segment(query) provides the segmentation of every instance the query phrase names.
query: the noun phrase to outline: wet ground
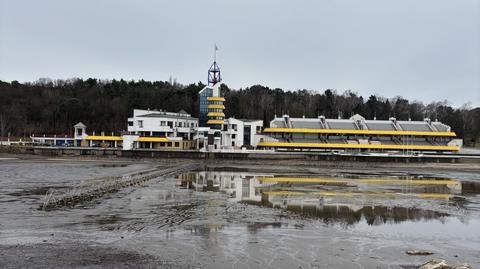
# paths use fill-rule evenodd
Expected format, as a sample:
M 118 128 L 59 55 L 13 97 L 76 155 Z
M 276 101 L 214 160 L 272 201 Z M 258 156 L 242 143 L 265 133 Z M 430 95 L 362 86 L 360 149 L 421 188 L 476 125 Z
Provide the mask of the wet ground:
M 71 267 L 96 268 L 140 267 L 147 268 L 410 268 L 434 258 L 441 258 L 454 263 L 467 262 L 476 268 L 480 266 L 480 176 L 477 170 L 428 166 L 406 167 L 363 167 L 359 168 L 325 167 L 313 164 L 287 165 L 268 163 L 217 162 L 203 164 L 195 171 L 152 179 L 142 185 L 130 187 L 74 207 L 48 211 L 38 210 L 48 190 L 65 191 L 87 183 L 100 182 L 108 177 L 125 175 L 166 166 L 176 166 L 181 161 L 174 161 L 47 159 L 17 159 L 6 156 L 0 162 L 0 268 L 67 268 Z M 409 256 L 405 252 L 411 249 L 433 251 L 431 256 Z

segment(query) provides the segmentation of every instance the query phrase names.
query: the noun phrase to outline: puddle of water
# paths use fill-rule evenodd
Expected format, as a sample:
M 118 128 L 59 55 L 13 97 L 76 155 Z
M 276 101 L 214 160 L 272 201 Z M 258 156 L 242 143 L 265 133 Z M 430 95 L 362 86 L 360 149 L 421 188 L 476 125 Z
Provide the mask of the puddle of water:
M 478 214 L 465 206 L 470 203 L 477 204 L 477 199 L 480 192 L 480 183 L 472 182 L 464 182 L 455 179 L 437 178 L 427 178 L 417 175 L 413 176 L 397 175 L 381 175 L 369 176 L 364 174 L 350 176 L 346 174 L 341 177 L 323 176 L 302 176 L 262 174 L 233 171 L 201 171 L 181 174 L 177 178 L 177 187 L 202 192 L 220 192 L 225 194 L 230 202 L 241 202 L 263 207 L 279 209 L 305 218 L 321 220 L 323 223 L 350 227 L 360 224 L 365 224 L 369 226 L 379 226 L 389 224 L 398 224 L 404 222 L 429 222 L 437 219 L 439 223 L 449 223 L 445 220 L 451 218 L 464 219 L 471 215 L 476 219 Z

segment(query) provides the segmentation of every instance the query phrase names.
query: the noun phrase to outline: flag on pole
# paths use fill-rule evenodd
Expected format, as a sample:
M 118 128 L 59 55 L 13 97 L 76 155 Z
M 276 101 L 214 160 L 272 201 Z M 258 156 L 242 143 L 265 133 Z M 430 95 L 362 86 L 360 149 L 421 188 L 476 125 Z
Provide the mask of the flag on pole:
M 214 44 L 214 48 L 216 52 L 217 51 L 219 50 L 216 44 Z

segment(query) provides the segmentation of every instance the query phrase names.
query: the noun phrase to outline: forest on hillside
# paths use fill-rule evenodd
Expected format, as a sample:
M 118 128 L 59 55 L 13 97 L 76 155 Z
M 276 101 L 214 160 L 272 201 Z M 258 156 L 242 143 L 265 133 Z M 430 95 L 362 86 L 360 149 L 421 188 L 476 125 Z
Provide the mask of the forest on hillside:
M 201 83 L 186 85 L 165 81 L 139 81 L 84 79 L 75 78 L 66 80 L 41 79 L 30 83 L 8 82 L 0 81 L 0 139 L 4 139 L 8 136 L 19 137 L 48 134 L 72 135 L 74 124 L 81 121 L 86 124 L 89 131 L 119 132 L 127 128 L 127 118 L 132 116 L 133 108 L 146 109 L 162 109 L 167 111 L 176 112 L 182 109 L 198 118 L 198 93 L 205 85 Z M 266 127 L 274 116 L 287 113 L 293 117 L 316 117 L 322 114 L 328 118 L 347 118 L 357 113 L 368 119 L 387 119 L 392 116 L 400 120 L 422 120 L 427 117 L 448 124 L 467 145 L 480 144 L 480 108 L 472 108 L 466 105 L 456 109 L 445 101 L 426 104 L 416 101 L 410 101 L 399 96 L 391 98 L 373 95 L 365 98 L 350 90 L 339 92 L 329 89 L 324 91 L 310 90 L 287 91 L 279 88 L 272 89 L 265 86 L 257 85 L 237 90 L 231 89 L 223 83 L 221 89 L 226 99 L 226 117 L 262 119 Z

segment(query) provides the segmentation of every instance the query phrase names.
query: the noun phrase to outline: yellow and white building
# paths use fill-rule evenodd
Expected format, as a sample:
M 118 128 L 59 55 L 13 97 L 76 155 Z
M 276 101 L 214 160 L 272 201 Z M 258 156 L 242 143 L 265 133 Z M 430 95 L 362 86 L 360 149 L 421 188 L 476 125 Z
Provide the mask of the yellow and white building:
M 456 134 L 452 132 L 450 127 L 440 122 L 427 119 L 423 121 L 397 121 L 394 117 L 387 120 L 368 120 L 357 114 L 348 119 L 327 119 L 322 116 L 315 118 L 292 118 L 287 115 L 276 117 L 270 122 L 270 127 L 264 129 L 265 138 L 257 146 L 267 149 L 302 150 L 306 150 L 377 151 L 383 152 L 394 151 L 402 151 L 421 152 L 425 151 L 444 152 L 458 151 L 462 145 L 462 141 L 456 138 Z
M 128 134 L 122 137 L 124 149 L 185 149 L 194 149 L 195 145 L 193 138 L 198 127 L 198 119 L 193 117 L 189 114 L 182 110 L 176 113 L 163 111 L 134 109 L 132 117 L 128 119 Z

